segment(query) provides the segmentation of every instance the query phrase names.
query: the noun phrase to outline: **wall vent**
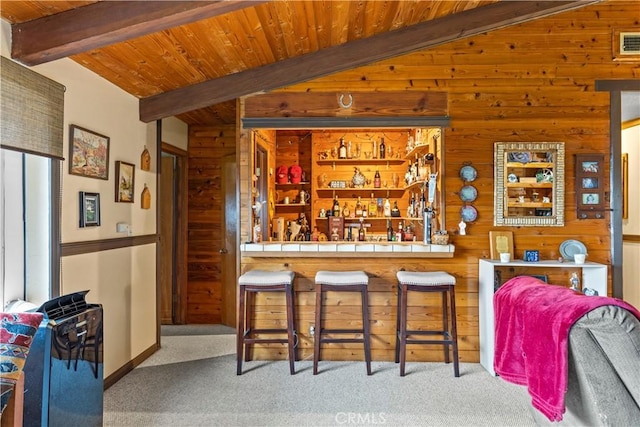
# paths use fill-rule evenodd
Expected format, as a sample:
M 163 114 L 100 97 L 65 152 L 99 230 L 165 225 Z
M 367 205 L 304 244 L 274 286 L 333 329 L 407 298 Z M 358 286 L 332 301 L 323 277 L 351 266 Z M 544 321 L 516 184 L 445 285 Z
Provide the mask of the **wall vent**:
M 640 55 L 640 32 L 620 32 L 620 46 L 619 55 Z

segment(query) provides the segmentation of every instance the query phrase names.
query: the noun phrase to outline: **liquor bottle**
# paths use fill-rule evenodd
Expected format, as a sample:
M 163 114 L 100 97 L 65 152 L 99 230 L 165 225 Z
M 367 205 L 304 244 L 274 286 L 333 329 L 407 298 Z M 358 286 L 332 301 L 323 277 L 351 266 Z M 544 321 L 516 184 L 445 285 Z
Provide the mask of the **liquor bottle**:
M 372 157 L 373 159 L 377 159 L 378 155 L 378 150 L 376 140 L 372 141 Z
M 377 202 L 375 198 L 374 197 L 374 193 L 371 193 L 371 198 L 369 203 L 368 212 L 368 216 L 371 217 L 376 217 L 378 216 L 377 207 Z
M 336 217 L 340 217 L 341 215 L 341 210 L 340 205 L 338 200 L 338 196 L 335 196 L 333 208 L 333 216 Z
M 409 201 L 407 209 L 407 217 L 410 218 L 414 216 L 414 194 L 415 193 L 411 192 Z
M 364 220 L 362 217 L 360 220 L 360 226 L 358 232 L 358 241 L 365 241 L 365 231 L 363 222 Z
M 358 196 L 355 209 L 355 216 L 358 217 L 362 217 L 363 211 L 363 207 L 362 205 L 360 196 Z
M 352 158 L 352 141 L 349 141 L 347 145 L 347 158 L 350 159 Z
M 381 138 L 380 146 L 379 147 L 380 155 L 380 159 L 385 159 L 386 155 L 386 146 L 384 140 L 384 138 Z
M 393 229 L 391 220 L 387 220 L 387 241 L 393 241 L 395 237 L 395 234 Z
M 383 210 L 385 218 L 386 217 L 390 217 L 391 215 L 391 206 L 388 196 L 385 201 Z
M 379 171 L 380 170 L 376 170 L 374 177 L 374 188 L 380 188 L 381 186 L 381 177 Z
M 344 140 L 343 138 L 340 138 L 340 145 L 338 151 L 338 158 L 341 159 L 346 159 L 347 157 L 347 149 L 345 145 Z
M 342 209 L 342 215 L 343 217 L 348 218 L 350 214 L 350 210 L 346 201 L 345 201 L 344 205 Z
M 398 225 L 398 230 L 396 233 L 396 241 L 403 241 L 404 239 L 404 237 L 403 224 L 401 220 Z
M 400 217 L 400 211 L 397 205 L 397 201 L 394 201 L 394 205 L 392 209 L 391 210 L 391 217 Z

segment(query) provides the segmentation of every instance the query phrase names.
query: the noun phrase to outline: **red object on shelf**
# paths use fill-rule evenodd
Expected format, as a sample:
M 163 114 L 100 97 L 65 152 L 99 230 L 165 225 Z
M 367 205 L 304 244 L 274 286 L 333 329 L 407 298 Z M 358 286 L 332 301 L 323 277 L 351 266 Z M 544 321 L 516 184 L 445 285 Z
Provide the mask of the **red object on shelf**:
M 289 169 L 289 177 L 291 181 L 291 183 L 297 184 L 301 182 L 302 174 L 302 169 L 299 165 L 295 164 L 297 165 L 292 165 Z
M 276 183 L 279 184 L 284 184 L 288 183 L 288 169 L 286 166 L 282 165 L 277 167 L 276 172 Z

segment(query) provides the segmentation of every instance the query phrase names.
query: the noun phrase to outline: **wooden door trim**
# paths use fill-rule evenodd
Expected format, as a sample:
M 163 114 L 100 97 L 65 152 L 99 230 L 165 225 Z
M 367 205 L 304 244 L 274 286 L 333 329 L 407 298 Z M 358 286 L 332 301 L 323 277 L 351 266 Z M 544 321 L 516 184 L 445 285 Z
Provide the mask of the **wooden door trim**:
M 176 163 L 175 180 L 177 181 L 175 198 L 176 208 L 175 214 L 177 227 L 176 232 L 174 273 L 176 276 L 176 281 L 177 301 L 174 306 L 175 310 L 174 317 L 176 324 L 186 324 L 187 295 L 187 252 L 186 248 L 188 232 L 187 214 L 188 192 L 188 152 L 164 142 L 161 145 L 161 151 L 176 156 Z M 157 283 L 159 288 L 160 282 L 158 277 Z
M 609 183 L 610 187 L 611 235 L 611 261 L 612 297 L 623 299 L 623 284 L 622 267 L 623 257 L 622 214 L 621 199 L 622 201 L 621 182 L 622 120 L 621 91 L 640 91 L 640 80 L 595 80 L 595 91 L 610 91 L 610 170 Z

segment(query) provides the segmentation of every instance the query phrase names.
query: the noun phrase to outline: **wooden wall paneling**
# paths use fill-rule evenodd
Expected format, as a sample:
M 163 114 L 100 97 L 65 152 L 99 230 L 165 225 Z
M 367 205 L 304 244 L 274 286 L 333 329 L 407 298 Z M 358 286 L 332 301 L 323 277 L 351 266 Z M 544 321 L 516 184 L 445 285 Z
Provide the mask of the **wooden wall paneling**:
M 226 155 L 235 153 L 236 145 L 235 126 L 227 126 L 215 129 L 191 126 L 189 130 L 188 213 L 187 271 L 187 310 L 186 319 L 187 323 L 221 323 L 221 289 L 222 285 L 220 249 L 223 237 L 221 208 L 224 198 L 221 187 L 222 178 L 221 173 L 222 158 Z
M 408 92 L 388 91 L 375 93 L 361 92 L 339 91 L 334 93 L 323 92 L 310 94 L 304 93 L 290 93 L 276 92 L 248 98 L 245 107 L 246 117 L 317 117 L 352 116 L 445 116 L 447 109 L 447 95 L 443 92 Z
M 447 92 L 450 124 L 446 130 L 445 171 L 446 227 L 456 248 L 455 258 L 443 260 L 396 260 L 388 265 L 376 261 L 339 259 L 242 259 L 242 271 L 258 267 L 294 269 L 298 274 L 296 289 L 299 306 L 298 317 L 302 357 L 310 356 L 312 342 L 308 336 L 308 328 L 313 319 L 313 292 L 308 283 L 316 271 L 329 263 L 337 268 L 364 267 L 379 280 L 395 283 L 395 268 L 436 269 L 450 272 L 457 278 L 458 326 L 464 324 L 464 334 L 460 335 L 461 360 L 477 362 L 479 357 L 477 327 L 478 258 L 490 258 L 488 232 L 493 229 L 493 146 L 495 141 L 564 141 L 567 155 L 565 166 L 565 227 L 498 228 L 513 231 L 516 257 L 521 258 L 525 249 L 538 249 L 545 260 L 559 257 L 559 246 L 564 240 L 578 238 L 584 242 L 589 252 L 589 260 L 610 265 L 610 239 L 607 221 L 575 219 L 574 153 L 599 152 L 610 158 L 609 94 L 594 91 L 595 80 L 605 78 L 638 79 L 638 62 L 612 63 L 611 58 L 612 28 L 638 28 L 637 18 L 612 1 L 509 28 L 499 30 L 288 87 L 277 93 L 303 93 L 310 98 L 314 92 L 339 93 L 348 87 L 351 92 L 418 91 Z M 462 205 L 458 193 L 462 185 L 458 170 L 468 160 L 478 169 L 478 179 L 473 183 L 480 193 L 474 204 L 479 212 L 478 220 L 468 225 L 465 236 L 458 235 L 459 210 Z M 377 333 L 374 359 L 392 360 L 393 349 L 387 313 L 396 301 L 394 288 L 382 289 L 370 311 L 380 314 L 383 323 L 374 326 Z M 567 287 L 572 268 L 545 271 L 532 267 L 505 272 L 504 278 L 519 274 L 548 274 L 551 282 Z M 362 350 L 357 348 L 345 352 L 334 346 L 322 352 L 326 358 L 362 360 Z M 441 360 L 441 350 L 410 349 L 409 360 Z M 275 358 L 285 355 L 272 349 L 258 349 L 256 357 Z M 356 312 L 341 315 L 336 321 L 351 319 Z M 320 133 L 317 139 L 321 145 L 323 140 Z M 417 316 L 422 312 L 416 305 Z

